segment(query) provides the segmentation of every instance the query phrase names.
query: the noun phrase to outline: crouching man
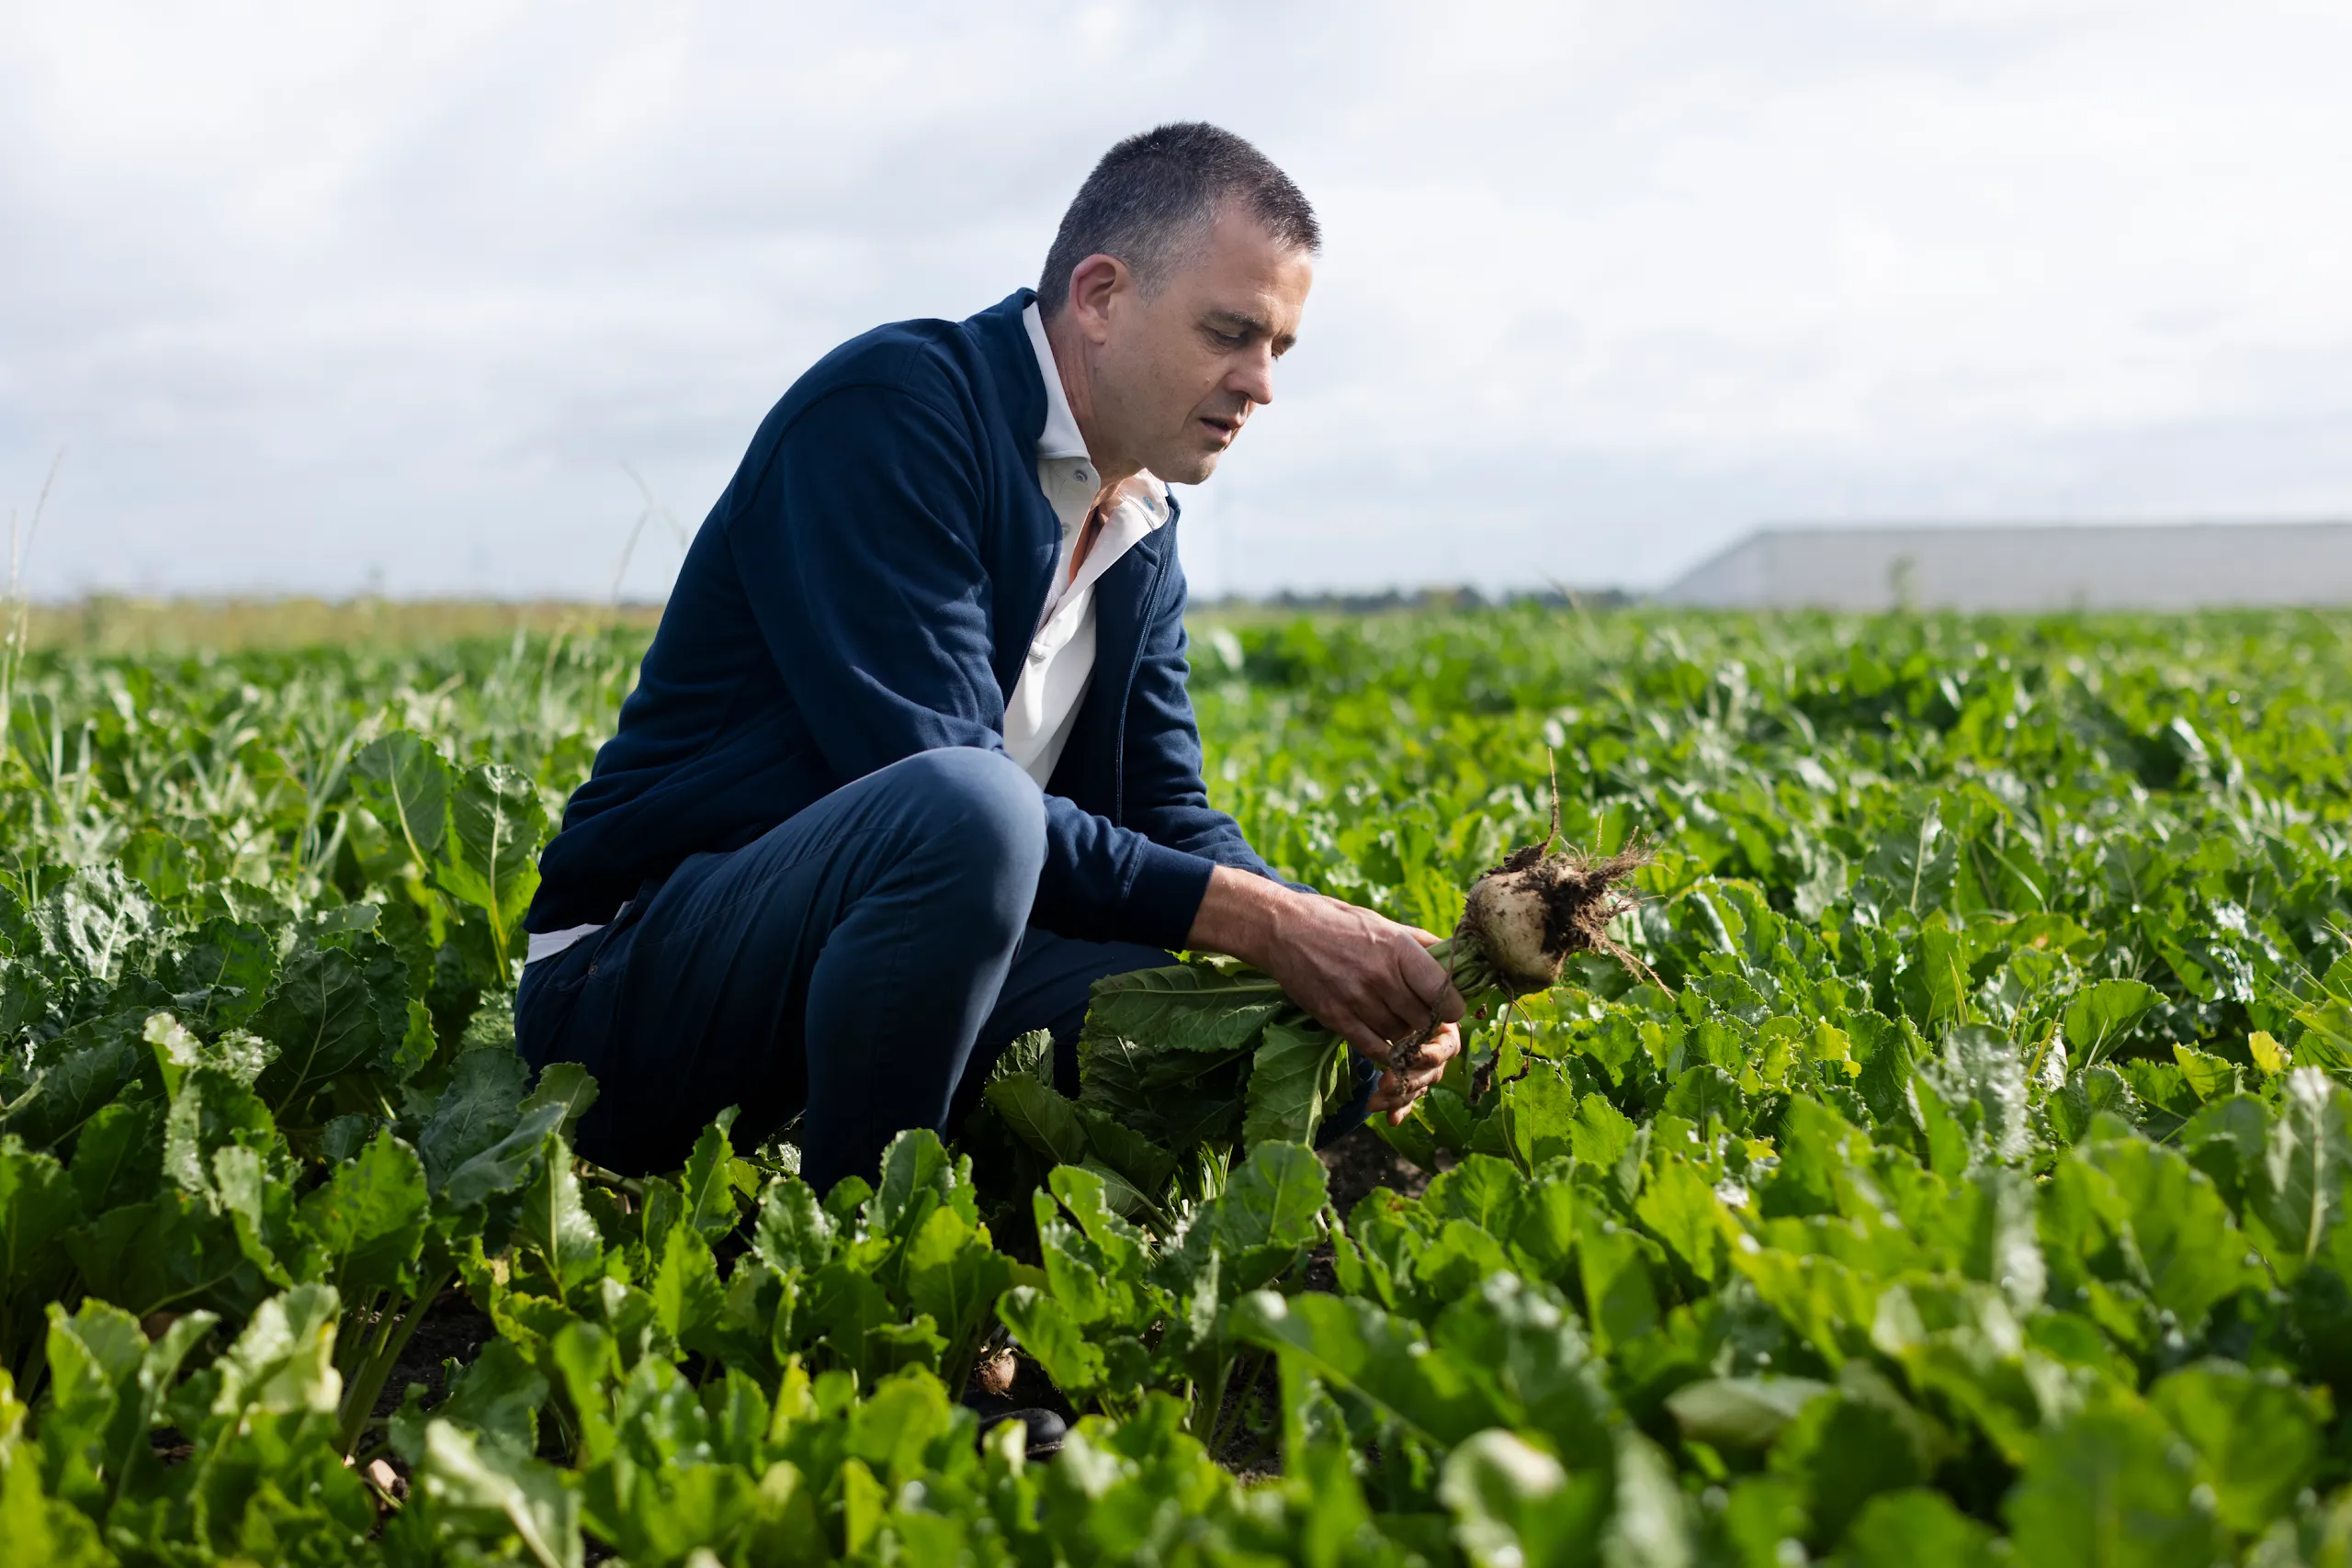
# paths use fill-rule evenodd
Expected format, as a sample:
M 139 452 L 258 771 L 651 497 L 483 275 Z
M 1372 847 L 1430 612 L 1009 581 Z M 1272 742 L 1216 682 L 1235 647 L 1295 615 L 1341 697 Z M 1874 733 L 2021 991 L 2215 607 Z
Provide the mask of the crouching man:
M 949 1134 L 1012 1038 L 1049 1028 L 1064 1089 L 1076 1092 L 1075 1040 L 1095 979 L 1170 961 L 1170 948 L 1221 951 L 1260 966 L 1361 1054 L 1356 1100 L 1338 1124 L 1408 1108 L 1456 1051 L 1462 1004 L 1422 932 L 1276 879 L 1231 819 L 1208 806 L 1187 679 L 1173 483 L 1201 484 L 1272 389 L 1274 365 L 1296 335 L 1320 238 L 1312 209 L 1293 183 L 1247 142 L 1210 126 L 1166 126 L 1116 145 L 1092 172 L 1062 220 L 1035 296 L 1024 289 L 967 320 L 899 321 L 847 342 L 802 376 L 769 414 L 694 542 L 614 736 L 543 854 L 516 1021 L 526 1058 L 585 1064 L 603 1089 L 578 1133 L 582 1154 L 622 1172 L 674 1167 L 719 1108 L 741 1105 L 738 1136 L 763 1137 L 800 1112 L 804 1174 L 820 1192 L 851 1173 L 873 1177 L 891 1136 L 922 1126 Z M 1389 1046 L 1439 1020 L 1446 1023 L 1412 1077 L 1385 1073 Z

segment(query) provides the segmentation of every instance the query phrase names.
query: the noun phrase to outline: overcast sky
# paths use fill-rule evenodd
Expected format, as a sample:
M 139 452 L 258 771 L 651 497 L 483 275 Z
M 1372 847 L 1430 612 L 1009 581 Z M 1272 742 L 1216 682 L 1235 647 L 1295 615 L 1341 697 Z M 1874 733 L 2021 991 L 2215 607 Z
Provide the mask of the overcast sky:
M 1196 592 L 1419 583 L 1657 585 L 1763 520 L 2352 516 L 2352 7 L 2345 5 L 1782 0 L 1775 4 L 1120 6 L 450 4 L 151 6 L 0 0 L 0 506 L 28 512 L 55 452 L 66 454 L 29 566 L 37 591 L 608 593 L 645 485 L 688 528 L 700 522 L 763 413 L 800 370 L 841 339 L 887 319 L 968 313 L 1030 282 L 1069 195 L 1117 136 L 1170 118 L 1209 118 L 1251 138 L 1294 175 L 1325 215 L 1328 253 L 1278 395 L 1207 486 L 1181 492 Z M 626 587 L 658 596 L 679 558 L 660 524 L 639 545 Z

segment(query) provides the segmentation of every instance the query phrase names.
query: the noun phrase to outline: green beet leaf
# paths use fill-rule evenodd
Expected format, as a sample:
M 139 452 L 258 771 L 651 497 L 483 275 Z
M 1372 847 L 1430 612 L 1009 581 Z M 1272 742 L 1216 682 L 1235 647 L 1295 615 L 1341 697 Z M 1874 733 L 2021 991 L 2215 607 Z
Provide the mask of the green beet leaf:
M 976 1224 L 979 1215 L 971 1188 L 969 1157 L 950 1156 L 935 1134 L 925 1128 L 898 1134 L 884 1152 L 881 1186 L 868 1205 L 867 1221 L 871 1233 L 901 1240 L 909 1239 L 933 1206 L 948 1207 Z
M 1311 1024 L 1268 1023 L 1253 1057 L 1247 1087 L 1242 1136 L 1245 1146 L 1272 1142 L 1312 1144 L 1326 1112 L 1347 1082 L 1351 1049 L 1341 1038 Z
M 526 1112 L 551 1103 L 562 1106 L 563 1118 L 555 1130 L 559 1135 L 571 1140 L 579 1122 L 598 1098 L 599 1087 L 594 1078 L 581 1063 L 551 1062 L 540 1070 L 535 1086 L 519 1108 Z
M 1611 1501 L 1605 1472 L 1571 1476 L 1556 1458 L 1508 1431 L 1498 1428 L 1478 1432 L 1448 1455 L 1437 1494 L 1451 1515 L 1455 1543 L 1475 1568 L 1516 1568 L 1539 1563 L 1550 1568 L 1581 1568 L 1602 1562 L 1600 1542 Z
M 680 1224 L 668 1231 L 654 1275 L 648 1287 L 658 1324 L 674 1344 L 697 1353 L 711 1354 L 718 1350 L 728 1301 L 709 1245 L 696 1230 Z M 592 1269 L 601 1265 L 601 1257 L 583 1257 L 572 1266 L 581 1271 L 581 1283 L 593 1277 Z
M 449 793 L 449 831 L 433 874 L 437 885 L 454 897 L 483 913 L 500 975 L 508 974 L 523 919 L 538 882 L 537 853 L 547 829 L 546 812 L 534 784 L 513 769 L 498 764 L 481 764 L 468 771 Z
M 1241 1340 L 1296 1359 L 1316 1376 L 1364 1398 L 1431 1439 L 1451 1447 L 1502 1417 L 1452 1354 L 1430 1348 L 1416 1325 L 1363 1302 L 1314 1294 L 1287 1297 L 1261 1291 L 1241 1296 L 1233 1309 L 1234 1334 Z
M 1943 1495 L 1922 1489 L 1903 1489 L 1877 1494 L 1865 1504 L 1845 1533 L 1837 1559 L 1853 1568 L 1986 1568 L 1996 1560 L 1991 1552 L 1995 1533 L 1982 1523 L 1964 1515 Z
M 818 1202 L 813 1190 L 795 1175 L 772 1179 L 763 1195 L 752 1239 L 752 1252 L 780 1276 L 789 1279 L 818 1269 L 834 1255 L 835 1222 Z
M 2065 1568 L 2203 1568 L 2216 1562 L 2222 1540 L 2216 1518 L 2197 1494 L 2194 1450 L 2179 1441 L 2153 1411 L 2115 1405 L 2085 1412 L 2041 1442 L 2003 1505 L 2018 1561 Z
M 113 1100 L 137 1071 L 143 1053 L 136 1042 L 136 1031 L 144 1024 L 143 1011 L 109 1018 L 96 1026 L 72 1032 L 34 1050 L 30 1085 L 0 1113 L 0 1136 L 12 1136 L 34 1149 L 55 1150 L 67 1144 L 80 1128 Z
M 390 1071 L 401 1055 L 409 1025 L 405 967 L 391 945 L 368 934 L 345 937 L 338 945 L 325 945 L 302 938 L 282 967 L 276 991 L 254 1021 L 255 1032 L 276 1048 L 276 1056 L 256 1083 L 259 1092 L 281 1118 L 299 1111 L 317 1092 L 345 1077 L 368 1070 Z
M 2151 1405 L 2195 1446 L 2216 1497 L 2216 1512 L 2224 1526 L 2250 1537 L 2284 1513 L 2314 1472 L 2322 1454 L 2324 1407 L 2279 1376 L 2258 1374 L 2235 1362 L 2209 1360 L 2167 1375 L 2150 1390 Z
M 983 1090 L 983 1099 L 1023 1144 L 1053 1163 L 1074 1165 L 1085 1156 L 1089 1144 L 1075 1106 L 1049 1087 L 1024 1074 L 992 1080 Z
M 1809 1403 L 1832 1392 L 1830 1385 L 1812 1379 L 1773 1376 L 1701 1379 L 1675 1390 L 1665 1402 L 1682 1436 L 1723 1450 L 1762 1451 L 1769 1447 Z
M 1806 1404 L 1775 1441 L 1770 1453 L 1770 1471 L 1798 1485 L 1818 1545 L 1835 1543 L 1872 1496 L 1924 1484 L 1934 1472 L 1949 1442 L 1933 1422 L 1912 1405 L 1866 1361 L 1854 1360 L 1842 1367 L 1836 1393 Z
M 1431 1329 L 1431 1342 L 1448 1353 L 1508 1426 L 1518 1431 L 1541 1433 L 1561 1457 L 1577 1467 L 1606 1465 L 1612 1451 L 1612 1434 L 1623 1419 L 1606 1384 L 1603 1371 L 1562 1298 L 1548 1286 L 1526 1282 L 1500 1269 L 1444 1308 Z
M 62 1245 L 64 1237 L 82 1219 L 83 1204 L 74 1182 L 53 1156 L 28 1149 L 18 1139 L 0 1137 L 0 1371 L 21 1370 L 28 1351 L 38 1341 L 43 1306 L 65 1287 L 71 1262 Z
M 514 1129 L 528 1077 L 528 1066 L 512 1051 L 477 1050 L 459 1055 L 451 1081 L 437 1099 L 415 1140 L 432 1189 L 438 1193 L 458 1167 L 498 1143 Z
M 250 1021 L 262 1006 L 277 977 L 281 961 L 276 941 L 268 931 L 258 925 L 217 918 L 207 921 L 158 968 L 157 978 L 169 989 L 197 1032 L 209 1036 Z
M 1226 973 L 1204 965 L 1188 964 L 1124 973 L 1095 982 L 1081 1041 L 1082 1055 L 1092 1041 L 1117 1037 L 1158 1050 L 1224 1055 L 1248 1050 L 1265 1025 L 1292 1006 L 1272 977 L 1247 969 Z
M 353 757 L 348 775 L 354 794 L 381 824 L 398 834 L 412 864 L 420 872 L 429 871 L 437 863 L 449 829 L 449 807 L 455 773 L 430 741 L 410 731 L 397 730 L 371 741 Z
M 999 1298 L 998 1316 L 1023 1348 L 1037 1361 L 1057 1386 L 1074 1398 L 1088 1398 L 1102 1387 L 1106 1365 L 1102 1352 L 1089 1341 L 1085 1330 L 1058 1299 L 1031 1286 L 1015 1286 Z
M 475 1438 L 478 1443 L 525 1457 L 536 1452 L 538 1439 L 538 1412 L 548 1397 L 548 1383 L 512 1343 L 493 1338 L 469 1365 L 447 1364 L 445 1399 L 428 1413 L 420 1404 L 421 1386 L 410 1385 L 410 1399 L 392 1418 L 388 1433 L 393 1448 L 413 1470 L 425 1464 L 427 1427 L 432 1420 L 450 1421 Z
M 583 1202 L 568 1148 L 558 1136 L 549 1134 L 543 1143 L 537 1175 L 521 1194 L 512 1233 L 512 1246 L 560 1301 L 605 1272 L 605 1241 Z
M 683 1175 L 684 1221 L 712 1242 L 734 1229 L 740 1217 L 737 1202 L 737 1166 L 728 1134 L 738 1115 L 738 1108 L 729 1105 L 698 1136 Z
M 2064 1027 L 2070 1052 L 2077 1053 L 2081 1065 L 2090 1066 L 2111 1055 L 2137 1022 L 2160 998 L 2154 988 L 2138 980 L 2112 979 L 2096 982 L 2083 988 L 2067 1006 L 2064 1014 Z
M 903 1295 L 915 1313 L 931 1318 L 949 1348 L 942 1366 L 952 1372 L 969 1364 L 993 1315 L 996 1300 L 1012 1282 L 1012 1262 L 992 1247 L 986 1228 L 977 1226 L 952 1209 L 934 1209 L 909 1243 L 902 1266 Z
M 2210 1179 L 2174 1150 L 2135 1139 L 2098 1144 L 2087 1156 L 2110 1179 L 2127 1214 L 2143 1278 L 2152 1299 L 2173 1314 L 2184 1332 L 2194 1332 L 2217 1303 L 2257 1280 L 2246 1263 L 2247 1246 Z
M 28 923 L 44 951 L 98 986 L 111 986 L 131 966 L 145 959 L 158 943 L 166 928 L 165 919 L 141 888 L 115 865 L 76 870 L 30 910 Z
M 2282 1277 L 2291 1279 L 2322 1252 L 2343 1214 L 2345 1185 L 2352 1176 L 2352 1095 L 2316 1068 L 2301 1067 L 2290 1072 L 2257 1159 L 2247 1162 L 2244 1176 L 2250 1225 L 2265 1242 L 2265 1254 Z
M 511 1540 L 542 1568 L 580 1568 L 584 1557 L 578 1497 L 553 1466 L 481 1440 L 452 1422 L 435 1419 L 425 1427 L 424 1461 L 412 1483 L 421 1519 L 430 1527 L 414 1532 L 420 1537 L 473 1540 L 497 1548 Z
M 84 1126 L 74 1144 L 71 1175 L 84 1212 L 93 1215 L 145 1198 L 154 1190 L 162 1175 L 161 1134 L 166 1103 L 152 1100 L 118 1101 L 103 1108 Z

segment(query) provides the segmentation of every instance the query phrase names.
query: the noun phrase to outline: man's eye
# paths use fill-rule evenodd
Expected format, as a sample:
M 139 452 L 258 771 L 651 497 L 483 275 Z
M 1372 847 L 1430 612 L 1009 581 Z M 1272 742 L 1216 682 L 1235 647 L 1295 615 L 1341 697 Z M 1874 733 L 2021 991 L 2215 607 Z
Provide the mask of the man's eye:
M 1219 343 L 1229 348 L 1239 348 L 1248 342 L 1248 333 L 1242 333 L 1216 332 L 1214 335 Z

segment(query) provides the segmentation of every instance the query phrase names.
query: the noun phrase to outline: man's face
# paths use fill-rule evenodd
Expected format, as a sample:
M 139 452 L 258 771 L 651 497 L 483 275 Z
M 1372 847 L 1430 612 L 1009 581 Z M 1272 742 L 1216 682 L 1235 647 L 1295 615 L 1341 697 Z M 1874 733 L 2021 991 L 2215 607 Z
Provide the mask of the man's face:
M 1274 363 L 1295 342 L 1313 276 L 1309 254 L 1276 242 L 1254 219 L 1227 206 L 1216 219 L 1204 243 L 1151 294 L 1123 287 L 1107 301 L 1093 357 L 1097 423 L 1121 456 L 1170 482 L 1197 484 L 1208 478 L 1255 408 L 1272 401 Z

